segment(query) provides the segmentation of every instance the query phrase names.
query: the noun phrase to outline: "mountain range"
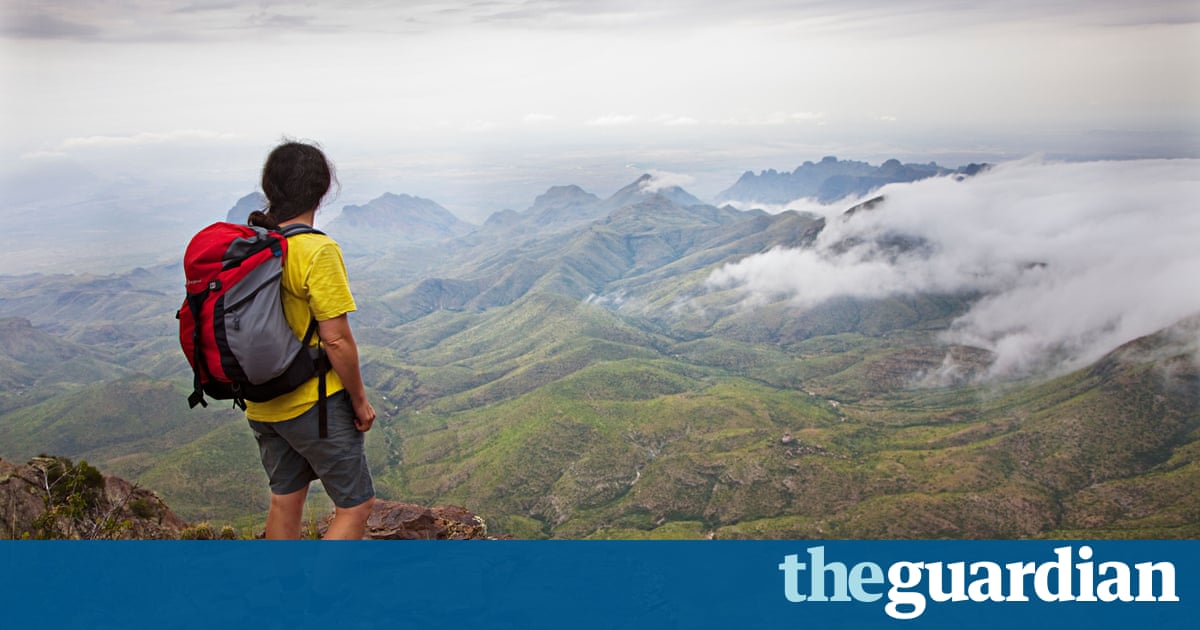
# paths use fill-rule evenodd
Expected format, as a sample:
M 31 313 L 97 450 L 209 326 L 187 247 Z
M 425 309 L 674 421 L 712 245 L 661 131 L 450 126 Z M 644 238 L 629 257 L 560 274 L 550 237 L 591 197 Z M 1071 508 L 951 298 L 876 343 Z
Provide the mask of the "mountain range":
M 776 214 L 708 204 L 647 174 L 604 199 L 577 186 L 553 186 L 522 211 L 499 211 L 478 228 L 463 223 L 432 201 L 392 194 L 345 210 L 324 229 L 343 244 L 359 311 L 352 315 L 366 382 L 381 416 L 367 443 L 380 497 L 423 504 L 454 503 L 484 516 L 491 532 L 525 538 L 864 538 L 1193 537 L 1200 533 L 1200 497 L 1193 490 L 1200 473 L 1200 364 L 1196 361 L 1197 317 L 1125 344 L 1081 369 L 998 381 L 985 377 L 994 355 L 984 348 L 947 341 L 944 332 L 986 294 L 977 291 L 907 294 L 881 298 L 838 297 L 807 306 L 777 298 L 748 308 L 739 291 L 709 282 L 715 269 L 778 248 L 809 250 L 834 222 L 888 211 L 887 195 L 832 218 L 791 211 Z M 248 527 L 261 517 L 268 496 L 250 432 L 235 409 L 188 410 L 184 398 L 190 374 L 173 334 L 182 276 L 174 264 L 106 276 L 0 276 L 0 456 L 19 462 L 43 451 L 86 460 L 154 490 L 187 520 L 224 519 Z M 824 188 L 869 193 L 883 171 L 904 178 L 931 171 L 889 162 L 871 171 L 829 158 L 796 169 L 804 177 L 823 168 L 860 179 Z M 880 251 L 923 256 L 922 243 L 882 233 Z M 745 192 L 764 179 L 745 176 L 733 187 Z M 930 167 L 943 177 L 969 175 Z
M 955 169 L 940 167 L 936 163 L 920 164 L 903 164 L 895 159 L 888 160 L 876 167 L 868 163 L 827 156 L 818 162 L 807 161 L 791 172 L 780 172 L 770 169 L 756 174 L 750 171 L 745 172 L 734 185 L 718 194 L 716 198 L 717 202 L 736 201 L 772 204 L 785 204 L 799 199 L 810 198 L 826 203 L 853 196 L 863 196 L 887 184 L 917 181 L 931 177 L 952 175 L 971 176 L 987 168 L 985 164 L 971 164 Z

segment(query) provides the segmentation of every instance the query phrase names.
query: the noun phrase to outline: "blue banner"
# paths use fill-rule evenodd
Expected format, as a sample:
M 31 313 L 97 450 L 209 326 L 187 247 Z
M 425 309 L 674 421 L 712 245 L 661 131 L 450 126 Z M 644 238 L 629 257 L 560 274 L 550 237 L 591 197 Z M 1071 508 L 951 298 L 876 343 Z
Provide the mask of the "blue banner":
M 0 627 L 105 628 L 413 628 L 421 625 L 490 628 L 981 628 L 1044 627 L 1068 623 L 1095 628 L 1194 628 L 1200 618 L 1200 543 L 1157 541 L 672 541 L 254 542 L 12 542 L 0 543 Z

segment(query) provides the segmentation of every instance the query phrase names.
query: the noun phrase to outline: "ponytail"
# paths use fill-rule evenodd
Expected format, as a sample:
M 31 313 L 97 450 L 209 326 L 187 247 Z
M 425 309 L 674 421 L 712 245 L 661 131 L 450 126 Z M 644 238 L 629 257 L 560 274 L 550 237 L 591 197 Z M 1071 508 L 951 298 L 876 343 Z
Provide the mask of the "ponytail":
M 247 225 L 252 226 L 262 227 L 276 232 L 279 228 L 278 223 L 265 211 L 257 210 L 250 213 L 247 220 Z

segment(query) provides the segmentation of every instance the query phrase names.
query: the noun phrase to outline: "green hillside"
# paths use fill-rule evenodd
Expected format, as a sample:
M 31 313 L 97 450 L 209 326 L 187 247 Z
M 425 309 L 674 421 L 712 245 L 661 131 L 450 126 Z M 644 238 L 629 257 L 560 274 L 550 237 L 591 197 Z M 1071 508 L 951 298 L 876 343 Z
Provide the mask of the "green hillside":
M 360 311 L 352 315 L 364 376 L 381 417 L 368 437 L 368 454 L 381 497 L 427 504 L 456 503 L 486 517 L 491 531 L 529 538 L 880 538 L 1197 537 L 1200 527 L 1200 382 L 1194 321 L 1127 344 L 1085 369 L 1016 382 L 982 379 L 994 357 L 985 349 L 946 343 L 940 336 L 982 296 L 970 293 L 831 300 L 806 309 L 781 301 L 745 310 L 736 291 L 714 289 L 705 282 L 718 266 L 777 246 L 810 247 L 826 225 L 822 218 L 791 212 L 774 215 L 678 203 L 631 186 L 605 201 L 576 189 L 555 189 L 525 213 L 511 213 L 474 233 L 436 247 L 403 243 L 377 255 L 346 251 Z M 17 462 L 42 452 L 81 459 L 157 491 L 182 517 L 251 523 L 263 516 L 268 495 L 252 436 L 240 413 L 220 403 L 192 411 L 185 403 L 189 372 L 175 340 L 176 273 L 164 268 L 106 276 L 0 277 L 0 350 L 0 456 Z
M 602 360 L 535 390 L 496 403 L 480 398 L 468 406 L 431 404 L 390 418 L 383 430 L 400 448 L 384 484 L 389 492 L 423 501 L 467 502 L 518 534 L 568 537 L 649 535 L 668 523 L 693 523 L 692 531 L 722 537 L 1021 537 L 1062 535 L 1100 518 L 1083 502 L 1131 491 L 1131 480 L 1162 485 L 1189 478 L 1197 448 L 1196 368 L 1182 357 L 1177 364 L 1140 363 L 1116 354 L 1100 366 L 1041 383 L 1009 385 L 1006 392 L 967 387 L 916 390 L 897 383 L 891 367 L 940 361 L 943 355 L 891 349 L 881 339 L 841 338 L 842 352 L 814 356 L 811 364 L 773 349 L 706 340 L 681 343 L 678 358 Z M 1103 527 L 1125 535 L 1189 536 L 1196 518 L 1181 516 L 1200 505 L 1185 488 L 1167 496 L 1170 502 L 1143 508 L 1177 515 L 1169 527 L 1104 518 Z M 844 379 L 842 402 L 808 393 L 776 376 L 788 369 L 799 384 L 806 371 L 819 375 L 812 388 Z M 770 376 L 751 381 L 738 373 Z M 830 369 L 830 356 L 846 362 Z

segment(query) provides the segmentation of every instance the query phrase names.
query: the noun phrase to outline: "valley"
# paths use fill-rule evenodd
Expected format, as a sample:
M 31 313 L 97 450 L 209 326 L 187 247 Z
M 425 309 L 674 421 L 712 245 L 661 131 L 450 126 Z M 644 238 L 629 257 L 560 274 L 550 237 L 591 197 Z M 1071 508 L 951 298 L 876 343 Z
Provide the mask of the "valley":
M 351 316 L 367 384 L 382 417 L 368 437 L 368 453 L 380 498 L 430 505 L 453 502 L 485 517 L 491 532 L 522 538 L 1194 538 L 1200 531 L 1200 362 L 1200 319 L 1190 316 L 1109 349 L 1101 357 L 1002 377 L 992 373 L 997 351 L 954 334 L 965 316 L 989 297 L 988 288 L 957 288 L 865 295 L 843 294 L 807 304 L 784 292 L 751 296 L 739 285 L 713 281 L 719 269 L 773 251 L 809 252 L 833 260 L 850 250 L 886 264 L 933 255 L 934 247 L 907 233 L 851 231 L 845 226 L 890 211 L 891 193 L 865 210 L 850 196 L 830 215 L 714 206 L 646 175 L 605 198 L 572 186 L 553 187 L 523 211 L 498 212 L 482 226 L 468 226 L 432 201 L 396 194 L 347 210 L 325 229 L 343 245 L 359 310 Z M 174 335 L 182 273 L 174 263 L 107 275 L 0 276 L 0 457 L 19 462 L 43 453 L 76 458 L 154 490 L 182 517 L 251 526 L 266 512 L 267 490 L 249 428 L 233 408 L 187 409 L 190 374 Z M 869 173 L 861 177 L 864 196 L 880 184 Z M 844 177 L 820 190 L 849 185 Z

